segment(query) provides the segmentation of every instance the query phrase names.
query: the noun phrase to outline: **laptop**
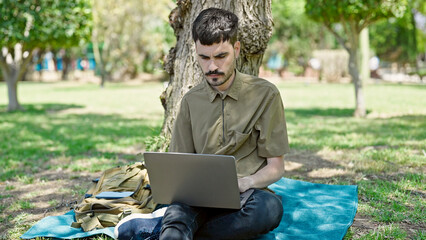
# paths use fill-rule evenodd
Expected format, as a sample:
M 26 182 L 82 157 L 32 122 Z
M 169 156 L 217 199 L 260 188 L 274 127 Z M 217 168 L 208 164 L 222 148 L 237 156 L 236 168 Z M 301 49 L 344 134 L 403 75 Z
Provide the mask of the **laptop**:
M 154 201 L 161 204 L 170 204 L 174 202 L 178 202 L 186 204 L 190 206 L 216 208 L 239 209 L 243 206 L 254 190 L 250 189 L 244 193 L 240 194 L 238 186 L 235 160 L 234 156 L 202 154 L 178 153 L 167 153 L 147 152 L 143 154 L 149 177 L 152 194 Z

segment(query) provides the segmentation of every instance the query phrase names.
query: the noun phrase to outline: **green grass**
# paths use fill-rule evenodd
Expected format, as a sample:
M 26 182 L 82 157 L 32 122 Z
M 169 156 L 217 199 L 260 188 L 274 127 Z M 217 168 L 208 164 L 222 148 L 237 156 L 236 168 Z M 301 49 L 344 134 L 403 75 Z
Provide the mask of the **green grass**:
M 284 102 L 291 149 L 297 152 L 306 152 L 322 156 L 327 155 L 324 159 L 354 174 L 324 179 L 314 179 L 296 175 L 297 179 L 336 184 L 357 184 L 359 188 L 359 207 L 358 212 L 379 226 L 367 232 L 357 233 L 357 229 L 350 228 L 345 239 L 425 239 L 425 233 L 420 229 L 425 227 L 425 178 L 424 173 L 426 158 L 423 152 L 426 148 L 426 85 L 371 84 L 364 87 L 368 116 L 361 119 L 352 117 L 354 102 L 353 86 L 349 84 L 312 84 L 278 83 Z M 149 83 L 141 85 L 109 84 L 103 90 L 93 84 L 61 82 L 57 83 L 25 83 L 19 83 L 19 99 L 27 111 L 9 113 L 5 112 L 7 101 L 6 94 L 0 94 L 0 184 L 8 180 L 0 197 L 0 222 L 14 225 L 8 231 L 9 239 L 16 239 L 33 224 L 30 212 L 36 206 L 31 200 L 31 194 L 8 203 L 12 192 L 22 187 L 49 183 L 49 177 L 35 178 L 36 173 L 51 171 L 60 173 L 66 171 L 71 173 L 66 179 L 73 180 L 79 179 L 82 173 L 98 173 L 110 167 L 137 161 L 136 153 L 146 150 L 145 142 L 152 147 L 164 141 L 157 137 L 161 128 L 163 111 L 159 98 L 163 89 L 161 83 Z M 86 190 L 86 185 L 65 187 L 58 193 L 63 195 L 82 196 Z M 58 205 L 62 199 L 50 199 L 46 204 L 51 207 Z M 0 92 L 6 93 L 5 83 L 0 83 Z M 15 209 L 19 214 L 8 213 L 9 208 Z M 412 232 L 409 226 L 416 226 Z
M 415 169 L 425 165 L 426 137 L 426 97 L 426 85 L 366 85 L 365 91 L 368 113 L 367 118 L 360 119 L 352 117 L 354 107 L 353 86 L 341 84 L 321 84 L 307 85 L 283 83 L 279 85 L 286 109 L 286 116 L 291 148 L 299 150 L 318 151 L 329 149 L 333 151 L 346 151 L 344 159 L 352 161 L 356 169 L 365 173 L 375 174 L 383 171 L 390 172 L 398 172 L 401 167 Z
M 360 203 L 359 212 L 363 214 L 372 216 L 375 221 L 387 223 L 396 223 L 404 221 L 408 222 L 410 224 L 418 224 L 426 222 L 426 216 L 423 209 L 426 204 L 426 200 L 424 198 L 424 192 L 426 191 L 424 175 L 420 174 L 407 173 L 403 175 L 397 176 L 393 179 L 378 179 L 374 181 L 364 180 L 358 182 L 360 197 L 364 201 Z
M 391 225 L 389 226 L 381 227 L 376 230 L 361 237 L 360 239 L 365 240 L 373 240 L 371 239 L 378 240 L 393 239 L 397 240 L 402 239 L 407 239 L 407 233 L 403 230 L 398 227 L 398 226 Z
M 107 89 L 101 89 L 97 86 L 88 84 L 80 86 L 61 84 L 44 84 L 26 83 L 20 85 L 20 99 L 26 111 L 8 113 L 0 111 L 0 180 L 3 181 L 18 176 L 27 177 L 23 174 L 37 172 L 43 169 L 55 168 L 70 169 L 74 171 L 100 171 L 123 162 L 136 161 L 133 152 L 144 148 L 144 142 L 147 137 L 158 134 L 160 129 L 162 109 L 157 96 L 161 93 L 161 85 L 148 84 L 141 87 L 114 85 Z M 0 98 L 0 104 L 5 102 L 6 98 Z M 0 90 L 5 91 L 4 86 L 0 84 Z M 0 108 L 5 108 L 4 103 Z

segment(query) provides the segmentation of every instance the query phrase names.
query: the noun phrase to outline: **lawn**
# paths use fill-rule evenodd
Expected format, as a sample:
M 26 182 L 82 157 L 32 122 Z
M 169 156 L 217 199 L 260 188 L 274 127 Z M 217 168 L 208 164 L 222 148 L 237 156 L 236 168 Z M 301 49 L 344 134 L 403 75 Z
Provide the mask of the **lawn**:
M 346 239 L 426 239 L 425 188 L 426 144 L 426 85 L 370 84 L 365 86 L 365 96 L 369 115 L 362 119 L 352 117 L 354 102 L 353 86 L 348 84 L 314 84 L 281 82 L 277 84 L 281 92 L 285 104 L 291 151 L 286 157 L 286 177 L 329 184 L 355 184 L 359 186 L 359 207 L 353 226 L 349 229 Z M 25 83 L 19 83 L 19 99 L 27 111 L 8 113 L 4 111 L 7 101 L 5 85 L 0 82 L 0 126 L 0 239 L 16 239 L 37 221 L 46 216 L 58 215 L 67 212 L 72 202 L 79 201 L 86 191 L 91 179 L 100 175 L 103 170 L 115 166 L 134 162 L 139 159 L 137 154 L 143 152 L 150 138 L 159 134 L 161 128 L 163 111 L 159 98 L 163 88 L 162 83 L 126 84 L 119 83 L 109 84 L 103 90 L 94 84 L 70 82 L 48 83 Z

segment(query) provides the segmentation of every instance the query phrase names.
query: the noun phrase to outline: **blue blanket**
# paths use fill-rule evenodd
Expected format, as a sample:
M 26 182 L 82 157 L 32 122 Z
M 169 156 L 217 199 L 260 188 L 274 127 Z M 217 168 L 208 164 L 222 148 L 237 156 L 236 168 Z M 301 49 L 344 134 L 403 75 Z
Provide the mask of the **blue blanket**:
M 284 214 L 280 225 L 273 231 L 257 239 L 262 240 L 269 240 L 274 239 L 281 240 L 294 239 L 305 240 L 318 239 L 327 240 L 342 239 L 346 233 L 347 230 L 352 223 L 356 212 L 358 203 L 357 192 L 357 186 L 348 186 L 317 184 L 284 178 L 269 187 L 282 197 L 284 210 Z M 62 239 L 70 239 L 87 237 L 100 234 L 104 234 L 113 237 L 113 228 L 108 228 L 85 232 L 80 229 L 69 227 L 74 220 L 74 212 L 70 211 L 64 215 L 58 216 L 47 217 L 38 222 L 21 237 L 23 239 L 30 239 L 38 237 L 50 237 Z
M 328 185 L 311 183 L 283 178 L 269 187 L 282 197 L 284 212 L 280 225 L 273 231 L 259 238 L 259 240 L 273 239 L 282 240 L 294 239 L 303 240 L 314 240 L 318 239 L 325 240 L 329 240 L 342 239 L 353 222 L 357 210 L 358 200 L 357 194 L 358 190 L 357 186 Z
M 51 216 L 44 218 L 37 223 L 21 236 L 22 239 L 32 239 L 38 237 L 47 237 L 63 239 L 71 239 L 82 238 L 91 236 L 95 235 L 104 234 L 114 238 L 114 228 L 112 227 L 85 232 L 80 228 L 75 228 L 71 227 L 71 223 L 75 221 L 75 215 L 74 211 L 70 211 L 65 214 L 60 216 Z

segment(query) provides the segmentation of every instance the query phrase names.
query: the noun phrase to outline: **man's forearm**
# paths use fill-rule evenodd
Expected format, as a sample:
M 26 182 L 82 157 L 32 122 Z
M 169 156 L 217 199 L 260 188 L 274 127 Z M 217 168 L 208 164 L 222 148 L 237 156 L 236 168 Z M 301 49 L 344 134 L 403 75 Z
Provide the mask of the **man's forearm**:
M 277 181 L 283 176 L 284 172 L 284 160 L 282 156 L 281 157 L 267 158 L 267 165 L 256 173 L 252 175 L 241 178 L 238 180 L 240 192 L 244 192 L 250 188 L 264 188 Z

